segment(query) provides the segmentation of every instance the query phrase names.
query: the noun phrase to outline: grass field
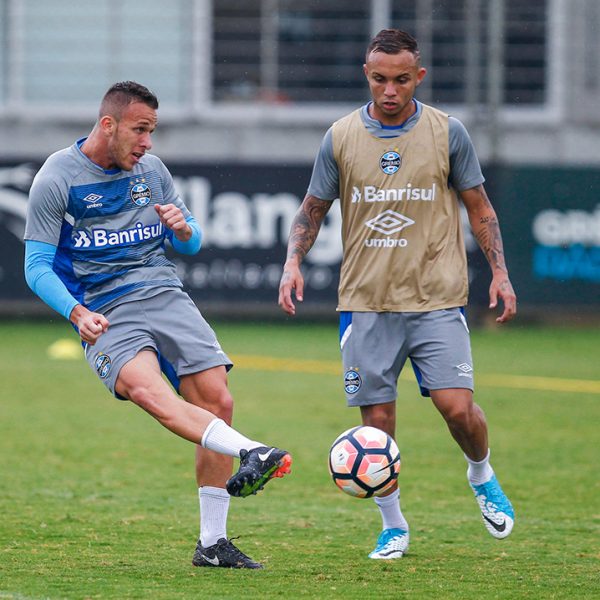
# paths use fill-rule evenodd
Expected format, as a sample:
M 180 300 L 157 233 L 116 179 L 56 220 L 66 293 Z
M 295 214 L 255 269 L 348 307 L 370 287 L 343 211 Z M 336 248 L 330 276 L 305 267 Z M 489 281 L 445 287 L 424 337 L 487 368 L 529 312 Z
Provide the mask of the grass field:
M 465 477 L 466 464 L 429 401 L 420 398 L 410 377 L 400 378 L 397 439 L 403 458 L 401 481 L 404 511 L 411 526 L 411 554 L 390 564 L 366 558 L 382 525 L 373 501 L 346 497 L 330 482 L 326 465 L 327 450 L 338 433 L 359 422 L 359 413 L 344 406 L 335 326 L 214 324 L 222 344 L 237 363 L 229 382 L 237 403 L 235 425 L 247 435 L 286 447 L 294 454 L 293 475 L 274 482 L 255 498 L 232 499 L 228 532 L 240 547 L 268 567 L 260 572 L 197 569 L 190 562 L 198 531 L 198 504 L 193 472 L 193 447 L 164 430 L 138 408 L 112 399 L 83 360 L 52 360 L 46 351 L 55 341 L 74 336 L 67 324 L 0 323 L 0 599 L 24 599 L 345 598 L 561 598 L 600 598 L 599 496 L 600 330 L 506 328 L 473 332 L 478 403 L 485 409 L 491 429 L 492 463 L 516 510 L 516 528 L 508 540 L 496 541 L 485 531 Z

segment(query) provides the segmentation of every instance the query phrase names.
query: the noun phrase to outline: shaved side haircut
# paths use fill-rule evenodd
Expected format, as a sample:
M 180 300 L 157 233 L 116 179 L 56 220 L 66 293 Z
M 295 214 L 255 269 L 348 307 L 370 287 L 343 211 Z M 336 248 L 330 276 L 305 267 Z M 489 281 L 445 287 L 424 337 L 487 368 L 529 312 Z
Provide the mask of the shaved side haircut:
M 383 29 L 372 39 L 366 51 L 366 61 L 371 52 L 382 52 L 386 54 L 397 54 L 403 51 L 411 52 L 419 61 L 420 57 L 417 41 L 408 33 L 404 31 L 396 29 Z
M 140 102 L 145 104 L 152 109 L 157 110 L 159 105 L 157 97 L 146 87 L 134 81 L 126 81 L 116 83 L 110 87 L 102 99 L 99 112 L 99 119 L 106 115 L 110 115 L 119 121 L 127 105 L 133 103 Z

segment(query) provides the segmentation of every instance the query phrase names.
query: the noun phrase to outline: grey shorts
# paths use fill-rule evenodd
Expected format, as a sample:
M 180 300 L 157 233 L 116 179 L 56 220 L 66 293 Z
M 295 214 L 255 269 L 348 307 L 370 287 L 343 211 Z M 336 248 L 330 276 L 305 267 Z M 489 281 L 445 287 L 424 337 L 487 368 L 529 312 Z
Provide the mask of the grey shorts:
M 162 370 L 177 391 L 181 376 L 203 371 L 223 364 L 229 370 L 233 365 L 221 348 L 214 332 L 189 296 L 179 288 L 169 288 L 150 298 L 123 303 L 103 313 L 109 322 L 109 329 L 101 335 L 94 346 L 86 345 L 85 350 L 86 359 L 101 380 L 116 397 L 115 386 L 118 375 L 123 365 L 136 356 L 142 349 L 149 348 L 156 352 Z
M 364 406 L 395 401 L 397 396 L 397 381 L 406 359 L 410 358 L 422 395 L 429 396 L 429 390 L 456 388 L 473 389 L 473 368 L 469 332 L 463 312 L 459 307 L 422 313 L 343 312 L 340 316 L 340 342 L 344 371 L 344 385 L 348 406 Z

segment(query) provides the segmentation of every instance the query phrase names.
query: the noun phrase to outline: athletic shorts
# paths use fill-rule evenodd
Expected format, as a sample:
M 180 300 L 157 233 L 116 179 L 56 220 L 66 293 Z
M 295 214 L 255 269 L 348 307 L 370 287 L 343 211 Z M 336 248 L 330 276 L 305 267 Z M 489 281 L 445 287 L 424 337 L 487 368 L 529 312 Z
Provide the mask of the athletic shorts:
M 422 395 L 429 396 L 429 390 L 456 388 L 473 389 L 473 367 L 468 327 L 461 307 L 420 313 L 409 313 L 343 312 L 340 316 L 340 342 L 344 371 L 344 385 L 348 406 L 364 406 L 395 401 L 397 397 L 397 381 L 406 360 L 410 358 Z
M 214 332 L 189 296 L 179 288 L 169 288 L 150 298 L 122 303 L 102 314 L 109 320 L 108 330 L 99 337 L 95 345 L 85 345 L 85 355 L 89 364 L 109 390 L 117 397 L 122 399 L 115 391 L 116 380 L 122 367 L 144 349 L 150 349 L 156 352 L 162 370 L 177 391 L 180 377 L 223 365 L 229 370 L 233 365 L 221 348 Z

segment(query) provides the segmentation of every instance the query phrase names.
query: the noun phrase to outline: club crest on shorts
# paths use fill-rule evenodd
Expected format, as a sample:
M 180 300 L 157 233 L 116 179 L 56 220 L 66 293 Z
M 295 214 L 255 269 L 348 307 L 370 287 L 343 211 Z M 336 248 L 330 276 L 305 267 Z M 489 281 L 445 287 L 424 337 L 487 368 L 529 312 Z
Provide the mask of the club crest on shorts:
M 151 191 L 149 187 L 146 183 L 137 183 L 132 187 L 130 191 L 130 195 L 131 199 L 136 206 L 141 207 L 146 206 L 150 201 L 152 196 Z
M 360 375 L 356 369 L 350 368 L 345 372 L 344 377 L 344 386 L 346 393 L 350 394 L 354 394 L 359 391 L 362 385 L 362 380 Z
M 100 378 L 105 379 L 108 375 L 112 366 L 112 362 L 109 356 L 103 353 L 99 353 L 95 359 L 95 368 Z
M 397 151 L 392 150 L 384 153 L 381 157 L 379 163 L 380 167 L 385 174 L 390 175 L 394 174 L 400 169 L 402 162 L 401 156 Z

